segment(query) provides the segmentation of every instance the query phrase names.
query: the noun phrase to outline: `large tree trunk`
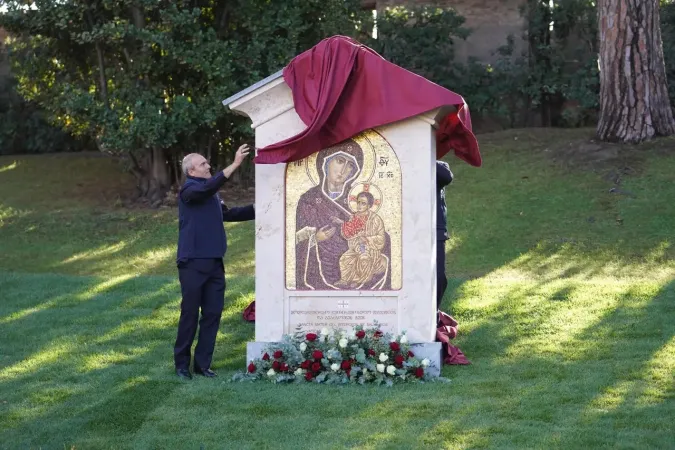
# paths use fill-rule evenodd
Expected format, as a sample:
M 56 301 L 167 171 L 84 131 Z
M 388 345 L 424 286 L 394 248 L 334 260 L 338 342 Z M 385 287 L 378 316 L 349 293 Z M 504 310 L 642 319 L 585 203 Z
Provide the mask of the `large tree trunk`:
M 599 0 L 600 62 L 600 116 L 597 132 L 600 140 L 636 143 L 649 139 L 657 135 L 668 135 L 675 134 L 675 123 L 669 101 L 663 53 L 659 14 L 659 0 Z
M 132 164 L 132 172 L 136 177 L 138 184 L 139 196 L 148 201 L 154 207 L 160 206 L 171 186 L 171 175 L 169 165 L 167 161 L 166 150 L 161 148 L 154 148 L 150 151 L 146 150 L 138 157 L 131 153 L 129 154 Z

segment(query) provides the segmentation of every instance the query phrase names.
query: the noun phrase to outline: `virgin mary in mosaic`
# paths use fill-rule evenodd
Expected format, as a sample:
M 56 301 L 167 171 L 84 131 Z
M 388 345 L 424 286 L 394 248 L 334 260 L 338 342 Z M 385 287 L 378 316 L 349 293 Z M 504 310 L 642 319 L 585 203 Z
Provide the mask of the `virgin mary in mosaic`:
M 288 289 L 309 290 L 385 290 L 400 289 L 401 265 L 400 207 L 401 202 L 399 165 L 393 150 L 379 134 L 369 131 L 288 166 L 286 178 L 286 276 Z

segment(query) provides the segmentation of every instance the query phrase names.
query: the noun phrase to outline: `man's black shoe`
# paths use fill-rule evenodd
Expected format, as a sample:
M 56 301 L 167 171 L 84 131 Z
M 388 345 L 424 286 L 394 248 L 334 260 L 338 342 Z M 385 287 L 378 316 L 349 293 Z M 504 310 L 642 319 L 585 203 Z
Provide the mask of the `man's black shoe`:
M 195 367 L 195 371 L 194 369 L 195 374 L 201 375 L 208 378 L 212 378 L 217 377 L 216 373 L 210 369 L 202 369 Z
M 178 369 L 177 368 L 176 373 L 180 379 L 192 379 L 192 375 L 189 371 L 188 369 Z

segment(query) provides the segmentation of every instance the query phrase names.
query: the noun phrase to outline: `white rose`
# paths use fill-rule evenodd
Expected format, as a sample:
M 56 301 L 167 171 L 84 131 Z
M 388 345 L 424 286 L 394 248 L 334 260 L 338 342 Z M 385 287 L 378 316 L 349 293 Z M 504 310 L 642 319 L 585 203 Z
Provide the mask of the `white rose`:
M 408 340 L 406 336 L 407 335 L 402 335 L 400 339 L 400 343 L 402 344 L 406 344 L 408 341 Z
M 427 367 L 430 363 L 429 359 L 425 358 L 426 359 L 423 359 L 421 363 L 423 367 Z
M 396 369 L 393 365 L 389 365 L 387 368 L 387 373 L 389 373 L 391 375 L 395 375 Z
M 355 340 L 356 338 L 356 330 L 353 329 L 349 332 L 348 337 L 351 340 Z
M 298 376 L 302 376 L 304 372 L 302 368 L 298 368 L 295 372 L 295 375 Z
M 384 353 L 381 353 L 379 356 L 379 360 L 382 362 L 386 362 L 388 360 L 388 356 Z
M 271 377 L 272 377 L 276 375 L 276 373 L 274 369 L 269 369 L 269 371 L 267 373 L 268 376 Z
M 306 343 L 302 342 L 304 343 L 301 343 L 299 347 L 302 352 L 304 352 L 305 351 L 307 347 Z
M 365 377 L 368 373 L 368 371 L 365 367 L 362 372 Z
M 324 336 L 328 336 L 329 334 L 329 330 L 326 328 L 322 328 L 322 330 L 320 332 L 321 335 Z
M 377 371 L 381 373 L 384 373 L 385 369 L 385 365 L 383 364 L 377 364 Z
M 342 348 L 346 348 L 348 344 L 348 340 L 345 338 L 341 338 L 339 342 L 339 346 Z
M 331 365 L 331 369 L 336 372 L 340 369 L 340 364 L 334 363 Z

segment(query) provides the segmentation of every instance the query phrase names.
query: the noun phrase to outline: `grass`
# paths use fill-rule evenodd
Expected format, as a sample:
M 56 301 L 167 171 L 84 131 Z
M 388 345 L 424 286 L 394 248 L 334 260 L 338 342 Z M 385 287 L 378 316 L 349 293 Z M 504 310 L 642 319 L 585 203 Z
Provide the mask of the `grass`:
M 227 298 L 213 364 L 222 378 L 181 383 L 173 374 L 171 352 L 179 311 L 180 295 L 173 262 L 177 227 L 174 210 L 145 211 L 120 209 L 116 193 L 128 180 L 110 159 L 88 156 L 0 157 L 0 448 L 595 448 L 675 448 L 675 259 L 674 240 L 675 202 L 675 140 L 667 139 L 624 150 L 633 172 L 619 186 L 631 195 L 609 193 L 613 185 L 604 175 L 624 159 L 580 167 L 556 157 L 585 143 L 588 130 L 524 130 L 485 135 L 481 140 L 486 166 L 478 170 L 449 159 L 457 181 L 448 191 L 452 238 L 448 246 L 448 272 L 451 278 L 444 305 L 461 323 L 457 343 L 474 364 L 442 369 L 450 384 L 382 388 L 232 384 L 225 379 L 245 364 L 245 341 L 253 339 L 253 326 L 241 320 L 241 311 L 253 298 L 253 225 L 228 225 Z

